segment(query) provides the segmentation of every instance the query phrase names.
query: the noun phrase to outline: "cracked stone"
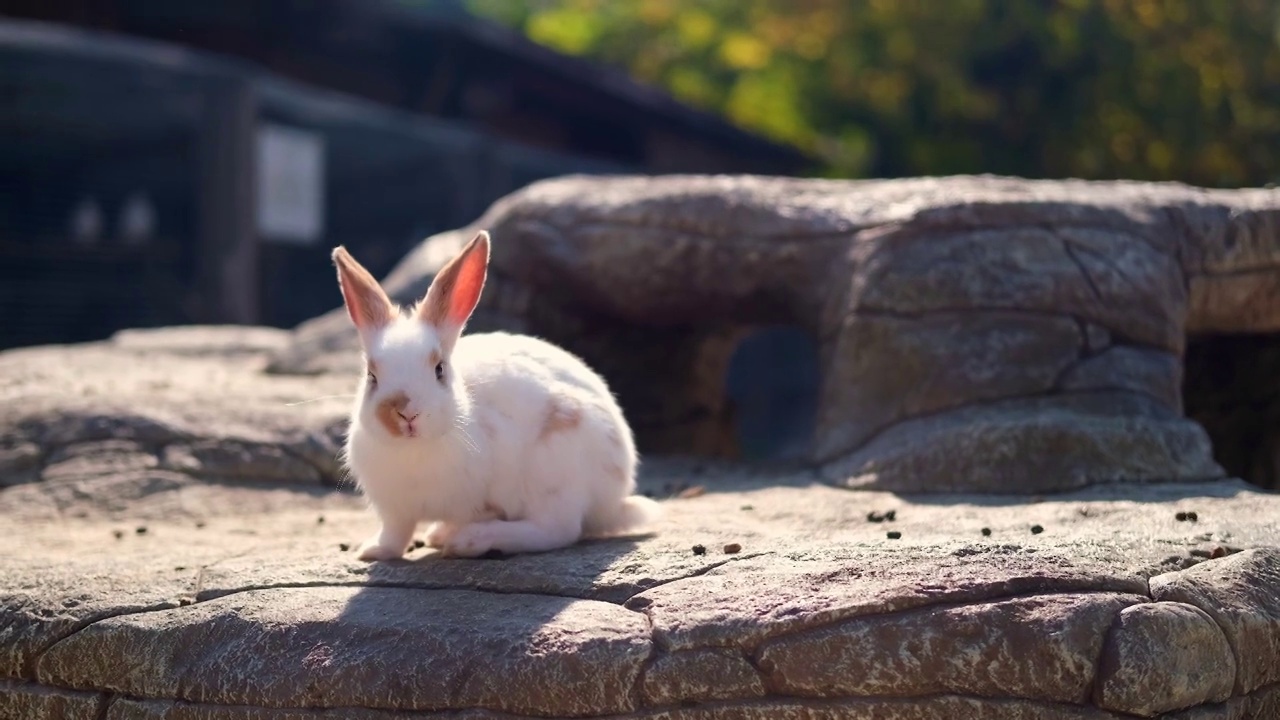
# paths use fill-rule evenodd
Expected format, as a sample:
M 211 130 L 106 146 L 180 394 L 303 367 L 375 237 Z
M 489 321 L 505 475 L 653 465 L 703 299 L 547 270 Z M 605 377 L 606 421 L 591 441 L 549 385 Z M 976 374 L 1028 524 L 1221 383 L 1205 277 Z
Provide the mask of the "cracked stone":
M 1168 711 L 1209 703 L 1221 702 L 1231 697 L 1237 664 L 1222 630 L 1206 613 L 1191 605 L 1171 602 L 1157 602 L 1131 606 L 1121 611 L 1099 662 L 1096 699 L 1099 706 L 1116 711 L 1149 717 Z
M 329 423 L 321 429 L 309 432 L 296 439 L 286 439 L 283 446 L 302 460 L 314 467 L 327 485 L 336 486 L 346 480 L 346 470 L 340 459 L 340 454 L 345 438 L 347 426 L 347 418 L 339 418 Z
M 0 432 L 6 447 L 35 448 L 42 454 L 64 453 L 68 457 L 51 457 L 51 473 L 76 472 L 85 465 L 58 465 L 97 449 L 116 456 L 132 472 L 157 466 L 143 454 L 132 455 L 128 449 L 170 447 L 169 466 L 196 473 L 204 466 L 223 475 L 218 479 L 243 478 L 246 472 L 256 479 L 318 482 L 321 476 L 332 485 L 342 477 L 335 460 L 355 381 L 351 376 L 284 378 L 261 374 L 265 351 L 279 343 L 249 339 L 258 329 L 282 341 L 288 333 L 254 328 L 201 327 L 146 331 L 145 338 L 124 335 L 110 341 L 67 347 L 24 348 L 0 353 L 0 375 L 14 383 L 22 401 L 0 403 Z M 0 467 L 0 483 L 8 483 L 15 475 Z M 90 463 L 100 469 L 108 457 Z
M 29 562 L 21 566 L 7 565 L 2 574 L 6 581 L 0 588 L 0 676 L 23 676 L 44 649 L 89 623 L 118 614 L 178 606 L 178 598 L 191 589 L 191 576 L 159 576 L 144 563 L 108 563 L 98 559 L 82 561 L 69 554 L 55 566 Z M 64 601 L 69 598 L 77 600 L 69 607 Z
M 11 485 L 34 481 L 39 478 L 39 467 L 41 460 L 42 452 L 39 446 L 34 443 L 20 441 L 10 445 L 0 447 L 0 488 Z
M 1072 318 L 1001 313 L 972 313 L 965 316 L 935 315 L 919 318 L 851 317 L 834 349 L 842 359 L 830 367 L 824 381 L 823 396 L 830 398 L 824 415 L 819 414 L 818 454 L 823 460 L 859 444 L 879 430 L 911 417 L 998 399 L 1042 393 L 1052 388 L 1059 375 L 1076 360 L 1080 351 L 1079 327 Z M 844 347 L 845 339 L 855 346 Z
M 1049 595 L 922 610 L 891 615 L 862 618 L 765 643 L 758 651 L 758 662 L 771 687 L 790 695 L 817 697 L 958 694 L 1023 698 L 1083 704 L 1088 701 L 1098 655 L 1112 619 L 1121 609 L 1145 601 L 1141 595 L 1094 593 Z
M 750 704 L 738 704 L 669 710 L 639 716 L 645 720 L 846 720 L 852 718 L 873 718 L 877 720 L 1089 720 L 1123 720 L 1119 716 L 1093 708 L 1011 699 L 992 699 L 943 695 L 930 698 L 841 699 L 816 703 L 812 701 L 776 700 Z
M 762 556 L 715 568 L 700 576 L 664 584 L 640 595 L 651 601 L 645 611 L 653 622 L 655 635 L 664 646 L 676 650 L 713 646 L 750 648 L 770 636 L 792 633 L 852 618 L 899 612 L 941 603 L 955 603 L 1023 592 L 1055 593 L 1088 590 L 1134 593 L 1145 592 L 1145 582 L 1136 576 L 1108 571 L 1088 560 L 1035 552 L 1015 545 L 998 546 L 966 546 L 944 557 L 909 547 L 878 553 L 841 548 L 812 549 L 783 556 Z M 979 569 L 985 566 L 1001 567 L 998 577 L 988 576 Z M 1055 568 L 1049 575 L 1042 571 L 1048 564 Z
M 1134 266 L 1142 289 L 1163 288 L 1153 296 L 1135 297 L 1135 288 L 1108 268 L 1089 263 L 1090 277 L 1109 296 L 1136 300 L 1135 305 L 1100 302 L 1075 259 L 1063 249 L 1061 234 L 1090 232 L 1066 228 L 1053 233 L 1036 226 L 975 230 L 930 227 L 928 232 L 888 233 L 871 240 L 864 251 L 870 259 L 858 277 L 854 299 L 859 305 L 905 313 L 937 312 L 965 308 L 1001 309 L 1074 315 L 1159 347 L 1178 348 L 1182 333 L 1169 309 L 1179 301 L 1171 286 L 1179 277 L 1174 259 L 1141 242 L 1114 231 L 1090 231 L 1108 254 Z
M 204 572 L 199 600 L 213 599 L 245 587 L 322 584 L 339 577 L 349 581 L 427 587 L 447 587 L 579 597 L 619 603 L 656 585 L 703 573 L 724 561 L 713 557 L 695 557 L 683 549 L 666 546 L 628 548 L 612 543 L 585 543 L 573 554 L 558 553 L 515 555 L 499 563 L 491 563 L 482 574 L 470 563 L 427 562 L 367 565 L 322 548 L 303 563 L 292 557 L 282 559 L 247 557 L 224 561 Z
M 1054 234 L 1061 240 L 1070 258 L 1076 263 L 1095 296 L 1085 307 L 1109 307 L 1107 318 L 1096 318 L 1114 332 L 1139 342 L 1177 352 L 1185 347 L 1185 333 L 1172 318 L 1180 318 L 1187 311 L 1188 297 L 1178 260 L 1168 253 L 1156 251 L 1147 243 L 1099 228 L 1068 226 L 1054 229 Z
M 503 290 L 481 299 L 482 311 L 502 310 L 512 326 L 550 338 L 601 366 L 628 410 L 643 416 L 642 451 L 735 455 L 734 443 L 717 441 L 739 420 L 715 401 L 651 403 L 649 397 L 720 398 L 726 368 L 694 353 L 670 372 L 654 373 L 654 362 L 634 362 L 636 343 L 616 341 L 648 331 L 653 338 L 673 336 L 672 326 L 698 326 L 716 337 L 785 320 L 815 337 L 821 379 L 814 441 L 801 444 L 807 460 L 817 465 L 854 451 L 870 436 L 950 408 L 971 408 L 1043 392 L 1064 367 L 1056 318 L 1072 318 L 1080 348 L 1094 355 L 1113 342 L 1181 353 L 1189 332 L 1280 330 L 1275 289 L 1280 271 L 1280 191 L 1216 191 L 1168 185 L 966 177 L 847 182 L 775 178 L 675 177 L 562 178 L 535 183 L 495 204 L 474 226 L 442 233 L 421 243 L 386 279 L 390 293 L 400 302 L 414 302 L 448 255 L 480 226 L 493 233 L 492 273 L 539 303 L 509 303 Z M 1026 427 L 1017 413 L 985 428 L 985 441 L 949 448 L 952 456 L 979 457 L 1022 446 L 1050 447 L 1071 466 L 1096 465 L 1123 440 L 1109 439 L 1099 448 L 1090 418 Z M 328 373 L 357 361 L 354 332 L 340 307 L 302 325 L 269 365 L 277 373 Z M 1173 427 L 1143 430 L 1147 466 L 1137 479 L 1149 482 L 1184 479 L 1186 474 L 1163 470 L 1211 465 L 1208 445 Z M 1177 415 L 1175 368 L 1150 366 L 1134 377 L 1110 360 L 1083 366 L 1074 380 L 1084 387 L 1151 388 Z M 1043 319 L 1043 328 L 1030 321 L 1016 343 L 1002 345 L 989 335 L 963 332 L 1000 313 Z M 986 490 L 991 482 L 923 471 L 900 484 L 925 490 Z M 1035 477 L 1045 491 L 1075 488 L 1074 473 L 1061 484 L 1033 465 L 1008 476 Z
M 89 719 L 101 717 L 100 710 L 104 701 L 100 695 L 71 691 L 58 688 L 49 688 L 23 682 L 19 680 L 0 678 L 0 718 L 11 718 L 15 720 L 42 720 Z
M 159 462 L 155 455 L 137 442 L 126 440 L 105 440 L 78 443 L 55 450 L 48 458 L 41 476 L 44 481 L 52 481 L 87 478 L 108 473 L 123 473 L 149 470 L 158 466 Z
M 1082 325 L 1084 329 L 1085 345 L 1085 350 L 1091 354 L 1095 354 L 1101 352 L 1111 346 L 1112 342 L 1112 337 L 1111 333 L 1107 328 L 1095 323 L 1085 322 Z
M 296 457 L 278 445 L 263 443 L 250 443 L 227 440 L 209 440 L 181 445 L 170 445 L 164 449 L 164 467 L 210 478 L 265 482 L 291 482 L 318 484 L 322 475 L 315 466 Z
M 164 498 L 160 503 L 172 512 L 182 512 L 181 506 L 175 508 L 171 501 L 173 495 L 196 484 L 196 480 L 182 474 L 160 470 L 136 472 L 122 472 L 21 485 L 0 496 L 0 512 L 21 507 L 24 512 L 33 514 L 42 511 L 47 520 L 88 517 L 89 515 L 118 517 L 136 511 L 139 506 Z
M 813 717 L 815 712 L 909 718 L 1115 718 L 1098 707 L 1003 695 L 991 700 L 959 692 L 858 700 L 835 693 L 793 701 L 769 700 L 781 676 L 759 679 L 749 661 L 761 647 L 788 648 L 787 672 L 816 667 L 848 685 L 859 678 L 838 675 L 847 646 L 817 642 L 832 626 L 902 626 L 871 655 L 892 659 L 913 627 L 932 634 L 939 658 L 946 647 L 981 648 L 999 658 L 1004 643 L 1018 641 L 1028 657 L 1060 670 L 1031 692 L 1065 697 L 1079 687 L 1071 662 L 1108 630 L 1114 618 L 1098 605 L 1146 593 L 1147 577 L 1164 571 L 1170 545 L 1185 542 L 1185 527 L 1171 518 L 1191 497 L 1202 518 L 1196 531 L 1229 535 L 1246 549 L 1273 542 L 1278 499 L 1238 483 L 1099 487 L 1038 503 L 1013 496 L 902 497 L 814 486 L 809 475 L 750 474 L 738 467 L 710 467 L 698 479 L 713 490 L 697 498 L 665 502 L 668 515 L 653 537 L 583 543 L 560 551 L 493 562 L 442 559 L 428 548 L 408 561 L 368 564 L 336 551 L 337 543 L 368 536 L 378 525 L 357 497 L 295 486 L 190 483 L 137 501 L 134 522 L 94 518 L 51 524 L 14 506 L 10 516 L 20 525 L 0 563 L 0 676 L 36 677 L 91 693 L 106 690 L 154 699 L 113 701 L 106 717 L 207 720 L 297 720 L 330 717 L 378 718 L 376 694 L 413 698 L 425 716 L 487 706 L 480 716 L 594 714 L 600 695 L 513 691 L 580 682 L 624 688 L 606 698 L 613 710 L 643 717 Z M 955 688 L 1015 688 L 1037 665 L 969 664 L 955 657 L 940 676 L 903 680 Z M 868 507 L 892 507 L 908 542 L 888 541 L 864 520 Z M 651 457 L 643 483 L 654 487 L 686 477 L 682 464 Z M 738 541 L 751 552 L 695 558 L 687 549 L 697 541 L 716 547 Z M 144 524 L 149 533 L 110 541 L 110 529 Z M 548 630 L 536 643 L 511 626 L 521 621 Z M 1030 517 L 1052 525 L 1055 532 L 1033 537 L 1024 531 Z M 715 669 L 716 683 L 701 684 L 689 666 Z M 434 694 L 446 680 L 460 693 L 446 702 Z M 982 526 L 1019 541 L 979 540 Z M 386 597 L 345 615 L 354 598 Z M 297 669 L 330 657 L 338 664 L 310 672 Z M 180 508 L 208 522 L 198 533 Z M 917 624 L 925 616 L 947 619 L 926 629 Z M 745 503 L 755 507 L 748 525 L 738 510 Z M 634 700 L 656 709 L 624 711 Z
M 907 493 L 938 491 L 1019 492 L 1033 494 L 1110 482 L 1192 480 L 1225 476 L 1225 471 L 1212 460 L 1209 438 L 1201 427 L 1168 411 L 1155 401 L 1136 396 L 1104 392 L 1006 401 L 900 422 L 856 451 L 822 468 L 822 477 L 849 488 L 886 490 Z M 1015 464 L 1006 458 L 1020 458 Z
M 742 654 L 725 650 L 696 650 L 661 655 L 647 671 L 643 680 L 643 692 L 648 705 L 655 706 L 733 699 L 745 699 L 763 697 L 766 691 L 760 676 Z
M 1121 389 L 1145 394 L 1162 402 L 1171 412 L 1182 414 L 1182 366 L 1179 357 L 1167 352 L 1126 346 L 1114 346 L 1076 364 L 1064 374 L 1059 386 L 1065 390 L 1100 390 Z
M 781 700 L 725 703 L 705 703 L 689 707 L 639 712 L 624 717 L 636 720 L 847 720 L 851 718 L 873 718 L 880 720 L 955 720 L 959 718 L 979 720 L 1122 720 L 1118 715 L 1093 709 L 1022 701 L 943 696 L 929 699 L 837 700 L 820 703 Z M 335 716 L 330 712 L 289 709 L 226 707 L 165 702 L 118 700 L 105 720 L 327 720 Z M 527 716 L 516 716 L 486 711 L 465 711 L 404 715 L 398 714 L 393 717 L 461 720 L 527 720 Z M 353 720 L 387 720 L 386 712 L 358 709 L 345 709 L 341 717 Z
M 1151 594 L 1157 600 L 1185 603 L 1196 607 L 1209 615 L 1225 634 L 1232 648 L 1237 668 L 1234 693 L 1245 694 L 1264 686 L 1280 683 L 1280 648 L 1280 551 L 1275 546 L 1248 550 L 1200 564 L 1183 571 L 1159 575 L 1151 579 Z
M 199 703 L 277 707 L 356 707 L 430 711 L 457 706 L 536 715 L 603 715 L 634 710 L 631 692 L 651 647 L 644 617 L 607 603 L 530 595 L 367 587 L 315 587 L 250 591 L 177 609 L 119 616 L 101 620 L 52 646 L 39 660 L 36 677 L 43 683 L 72 688 L 112 687 L 130 696 L 174 698 Z
M 537 183 L 499 202 L 480 222 L 494 233 L 495 293 L 486 293 L 474 329 L 509 322 L 577 349 L 598 351 L 623 396 L 654 395 L 656 343 L 641 357 L 618 337 L 686 337 L 672 323 L 695 322 L 716 347 L 660 381 L 681 391 L 643 419 L 676 437 L 719 437 L 723 367 L 743 331 L 785 319 L 813 337 L 824 378 L 844 367 L 914 378 L 881 407 L 840 382 L 820 394 L 817 437 L 846 439 L 871 427 L 864 446 L 822 467 L 826 480 L 865 490 L 858 494 L 814 483 L 814 474 L 710 463 L 700 475 L 646 451 L 643 487 L 704 484 L 705 495 L 669 503 L 656 535 L 589 543 L 501 562 L 446 560 L 428 548 L 405 562 L 363 564 L 335 548 L 370 536 L 377 524 L 356 496 L 328 491 L 342 476 L 335 458 L 358 374 L 352 330 L 341 308 L 292 330 L 187 328 L 121 334 L 106 342 L 0 352 L 8 402 L 0 403 L 0 437 L 23 458 L 108 441 L 169 450 L 170 469 L 109 464 L 130 452 L 97 454 L 86 475 L 0 488 L 0 517 L 13 524 L 0 566 L 0 688 L 55 709 L 65 698 L 116 696 L 88 716 L 122 720 L 298 720 L 339 716 L 382 719 L 402 697 L 423 717 L 610 716 L 685 718 L 1121 718 L 1093 702 L 1079 705 L 1081 659 L 1116 618 L 1089 602 L 1143 595 L 1200 608 L 1218 627 L 1238 666 L 1231 698 L 1177 711 L 1185 719 L 1257 720 L 1277 712 L 1276 497 L 1222 477 L 1202 429 L 1136 386 L 1168 389 L 1169 368 L 1132 368 L 1103 346 L 1179 349 L 1189 333 L 1278 330 L 1280 192 L 1206 190 L 1170 185 L 945 177 L 852 183 L 790 179 L 684 178 L 569 178 Z M 921 617 L 948 619 L 924 630 L 937 647 L 981 648 L 996 664 L 949 662 L 937 676 L 903 679 L 944 689 L 929 695 L 781 697 L 775 684 L 887 683 L 882 675 L 843 677 L 833 671 L 846 648 L 831 627 L 863 628 L 890 670 L 905 640 L 876 635 L 875 627 L 909 627 Z M 1118 663 L 1107 679 L 1111 701 L 1134 704 L 1133 684 L 1150 683 L 1156 699 L 1221 696 L 1215 681 L 1155 655 L 1163 676 Z M 1174 619 L 1131 613 L 1110 651 L 1209 635 L 1205 619 L 1183 610 Z M 447 232 L 421 244 L 388 278 L 396 297 L 412 301 L 469 229 Z M 946 688 L 1006 689 L 1026 686 L 1030 666 L 1009 667 L 1013 642 L 1055 671 L 1028 693 L 1074 701 L 968 694 Z M 1193 534 L 1238 554 L 1205 558 L 1173 512 L 1191 505 L 1201 514 Z M 894 542 L 863 519 L 869 506 L 900 508 Z M 726 679 L 712 688 L 682 677 L 681 663 L 713 666 Z M 256 482 L 205 482 L 209 473 L 249 467 Z M 747 675 L 762 648 L 771 648 L 770 678 Z M 693 556 L 692 545 L 721 548 L 736 542 L 744 554 Z M 867 357 L 864 339 L 880 341 L 885 358 Z M 972 616 L 1045 629 L 980 624 Z M 112 541 L 111 529 L 148 527 Z M 0 472 L 8 485 L 32 469 Z M 641 710 L 659 696 L 685 699 Z

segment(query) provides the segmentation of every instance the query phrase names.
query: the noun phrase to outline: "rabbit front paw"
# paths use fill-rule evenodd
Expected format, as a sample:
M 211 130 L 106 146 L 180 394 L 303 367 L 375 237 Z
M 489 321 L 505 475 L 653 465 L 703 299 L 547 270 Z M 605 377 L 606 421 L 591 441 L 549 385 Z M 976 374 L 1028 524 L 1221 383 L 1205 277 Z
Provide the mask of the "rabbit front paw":
M 376 537 L 368 540 L 361 545 L 357 553 L 357 559 L 364 561 L 383 561 L 401 558 L 406 550 L 405 546 L 394 547 L 386 545 L 380 543 L 380 538 Z
M 403 517 L 382 515 L 382 525 L 378 534 L 365 541 L 357 550 L 357 559 L 364 561 L 384 561 L 402 558 L 409 548 L 417 522 Z

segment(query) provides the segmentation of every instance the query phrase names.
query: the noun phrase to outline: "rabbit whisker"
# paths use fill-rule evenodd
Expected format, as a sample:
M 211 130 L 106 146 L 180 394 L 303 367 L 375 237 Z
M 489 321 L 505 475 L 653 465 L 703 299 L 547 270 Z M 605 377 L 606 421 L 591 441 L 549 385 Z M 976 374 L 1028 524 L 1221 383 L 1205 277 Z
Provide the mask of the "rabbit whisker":
M 456 418 L 453 423 L 453 428 L 456 432 L 459 440 L 472 454 L 479 454 L 479 448 L 474 439 L 472 438 L 466 425 Z

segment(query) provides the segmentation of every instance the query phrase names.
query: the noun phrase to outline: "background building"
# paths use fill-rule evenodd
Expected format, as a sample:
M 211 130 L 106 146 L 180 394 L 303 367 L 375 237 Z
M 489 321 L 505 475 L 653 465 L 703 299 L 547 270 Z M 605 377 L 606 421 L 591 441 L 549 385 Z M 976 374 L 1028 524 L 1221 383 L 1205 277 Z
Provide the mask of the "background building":
M 337 305 L 327 250 L 346 243 L 377 273 L 384 273 L 421 237 L 472 221 L 495 199 L 538 179 L 568 173 L 648 172 L 739 172 L 795 174 L 807 171 L 810 161 L 798 151 L 760 139 L 604 68 L 557 54 L 443 1 L 422 8 L 378 0 L 233 0 L 215 3 L 174 3 L 161 0 L 20 0 L 7 3 L 0 25 L 0 304 L 0 347 L 101 338 L 123 327 L 195 322 L 291 325 Z

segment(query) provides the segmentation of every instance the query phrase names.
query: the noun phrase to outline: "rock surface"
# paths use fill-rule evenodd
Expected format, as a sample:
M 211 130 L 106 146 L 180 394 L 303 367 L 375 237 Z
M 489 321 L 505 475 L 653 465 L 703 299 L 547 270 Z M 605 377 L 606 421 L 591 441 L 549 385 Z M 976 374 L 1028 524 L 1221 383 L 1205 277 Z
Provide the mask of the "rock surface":
M 1166 713 L 1171 717 L 1266 718 L 1276 709 L 1280 675 L 1280 499 L 1237 481 L 1104 485 L 1038 502 L 1006 494 L 908 496 L 834 489 L 817 473 L 755 472 L 705 461 L 647 458 L 641 487 L 664 500 L 668 515 L 655 536 L 579 545 L 556 553 L 485 561 L 443 560 L 421 549 L 402 562 L 364 564 L 345 551 L 374 530 L 375 520 L 348 491 L 334 457 L 350 392 L 346 375 L 278 376 L 261 373 L 267 354 L 289 342 L 287 333 L 227 328 L 128 332 L 108 342 L 73 348 L 36 348 L 0 354 L 0 426 L 8 463 L 0 473 L 0 514 L 9 524 L 0 573 L 0 718 L 308 719 L 325 717 L 924 718 L 1107 718 Z M 963 457 L 903 443 L 902 462 L 932 462 L 922 473 L 976 474 Z M 1136 440 L 1133 452 L 1106 460 L 1119 469 L 1144 457 Z M 1071 473 L 1070 464 L 1044 462 L 1038 473 Z
M 41 506 L 9 508 L 8 550 L 0 559 L 0 718 L 201 718 L 205 720 L 424 717 L 462 717 L 787 718 L 1113 718 L 1197 710 L 1203 718 L 1268 718 L 1279 683 L 1280 619 L 1275 615 L 1280 499 L 1234 482 L 1100 487 L 1029 504 L 1017 496 L 905 496 L 830 488 L 808 477 L 654 458 L 641 484 L 649 492 L 696 481 L 707 491 L 693 498 L 664 500 L 665 517 L 655 536 L 581 544 L 558 552 L 493 560 L 449 560 L 420 548 L 400 562 L 365 564 L 345 550 L 376 528 L 376 520 L 348 492 L 311 492 L 297 485 L 199 484 L 157 488 L 146 501 L 123 508 L 92 480 L 52 519 Z M 1197 522 L 1179 522 L 1175 514 L 1193 509 Z M 892 509 L 894 520 L 869 521 Z
M 1029 181 L 985 176 L 852 182 L 748 177 L 570 178 L 539 182 L 498 202 L 474 227 L 429 238 L 391 273 L 386 283 L 398 300 L 409 303 L 424 291 L 437 267 L 477 228 L 494 233 L 493 271 L 474 329 L 505 328 L 544 335 L 583 355 L 612 381 L 646 451 L 746 455 L 741 429 L 771 410 L 728 401 L 725 380 L 736 343 L 764 326 L 801 327 L 816 345 L 815 424 L 777 430 L 796 433 L 806 459 L 826 465 L 833 480 L 893 490 L 995 490 L 1035 493 L 1115 480 L 1181 481 L 1223 477 L 1203 429 L 1182 416 L 1182 355 L 1192 334 L 1280 332 L 1280 190 L 1211 191 L 1170 184 Z M 354 334 L 340 309 L 302 325 L 270 365 L 278 373 L 354 372 Z M 904 463 L 898 447 L 935 446 L 968 457 L 965 473 L 942 473 L 939 458 Z M 1033 452 L 1009 457 L 1007 447 L 1026 445 L 1057 452 L 1071 472 L 1044 474 Z M 804 369 L 790 367 L 752 379 L 759 386 Z M 1037 421 L 1027 425 L 1026 404 L 1035 402 Z
M 1230 698 L 1237 673 L 1236 661 L 1221 628 L 1205 613 L 1191 605 L 1167 602 L 1156 602 L 1126 607 L 1118 614 L 1100 663 L 1097 688 L 1097 704 L 1109 709 L 1145 716 L 1152 716 L 1165 711 L 1211 702 L 1220 703 Z M 1152 668 L 1148 658 L 1163 658 L 1160 669 Z
M 667 516 L 656 536 L 583 544 L 555 553 L 485 561 L 443 560 L 422 549 L 400 562 L 364 564 L 345 551 L 374 530 L 375 520 L 348 491 L 334 457 L 351 386 L 347 375 L 277 376 L 261 373 L 267 353 L 285 346 L 288 333 L 224 328 L 128 332 L 108 342 L 72 348 L 36 348 L 0 354 L 0 431 L 6 450 L 0 503 L 8 544 L 0 565 L 0 717 L 230 720 L 417 717 L 812 718 L 1108 718 L 1165 713 L 1170 717 L 1269 718 L 1280 705 L 1280 592 L 1280 499 L 1237 481 L 1103 485 L 1041 501 L 1005 494 L 908 496 L 834 489 L 816 472 L 750 471 L 706 461 L 647 458 L 641 487 L 664 500 Z M 972 474 L 962 456 L 928 455 L 932 473 Z M 1039 470 L 1050 477 L 1072 467 L 1045 463 Z M 1142 454 L 1109 458 L 1117 468 Z
M 338 485 L 344 478 L 337 456 L 355 384 L 349 376 L 275 377 L 261 373 L 267 352 L 283 347 L 289 338 L 284 331 L 255 328 L 201 327 L 123 332 L 111 340 L 68 348 L 43 346 L 0 353 L 0 487 L 11 486 L 11 491 L 0 496 L 0 506 L 22 506 L 25 513 L 43 507 L 51 514 L 80 495 L 86 482 L 115 483 L 120 507 L 153 495 L 154 489 L 190 486 L 195 479 L 233 483 L 290 482 L 312 487 Z
M 647 456 L 640 485 L 667 509 L 657 534 L 498 560 L 449 560 L 417 548 L 403 561 L 363 564 L 350 551 L 377 523 L 349 491 L 336 456 L 356 380 L 345 318 L 321 318 L 294 333 L 252 328 L 187 328 L 122 333 L 106 343 L 0 352 L 0 511 L 7 548 L 0 556 L 0 719 L 305 720 L 324 718 L 887 718 L 901 720 L 1165 717 L 1184 720 L 1262 720 L 1280 717 L 1280 497 L 1223 477 L 1201 428 L 1181 416 L 1181 353 L 1189 332 L 1276 330 L 1276 192 L 1204 192 L 1176 186 L 1023 182 L 979 177 L 852 184 L 732 178 L 623 179 L 542 183 L 503 201 L 481 222 L 495 229 L 495 278 L 477 326 L 529 328 L 573 344 L 618 383 L 643 432 L 696 450 L 722 446 L 735 421 L 722 387 L 736 344 L 760 324 L 797 323 L 820 339 L 822 385 L 809 471 L 783 471 Z M 391 278 L 401 295 L 418 293 L 461 232 L 428 241 Z M 635 272 L 644 254 L 662 273 Z

